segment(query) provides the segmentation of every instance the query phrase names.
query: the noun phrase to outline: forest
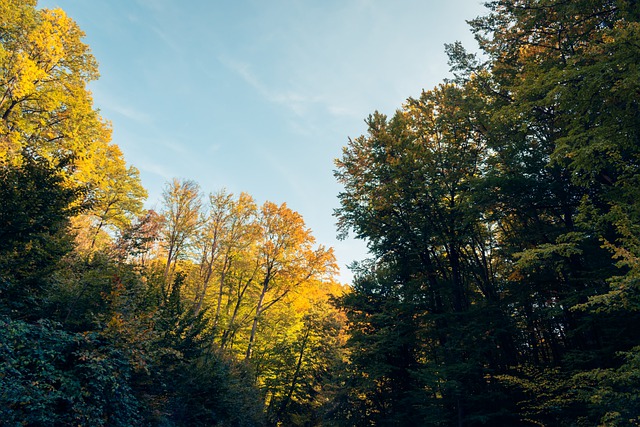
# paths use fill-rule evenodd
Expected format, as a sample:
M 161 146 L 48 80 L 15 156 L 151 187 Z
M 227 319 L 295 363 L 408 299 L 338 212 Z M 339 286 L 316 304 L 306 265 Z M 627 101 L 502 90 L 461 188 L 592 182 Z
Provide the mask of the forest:
M 375 111 L 366 119 L 367 133 L 348 140 L 333 172 L 342 189 L 335 215 L 339 236 L 354 236 L 368 243 L 369 258 L 353 263 L 354 283 L 339 284 L 334 251 L 318 243 L 302 217 L 285 204 L 257 203 L 251 195 L 222 190 L 205 195 L 196 181 L 178 178 L 166 183 L 157 211 L 144 208 L 147 193 L 136 168 L 127 164 L 119 147 L 111 141 L 111 127 L 94 106 L 87 84 L 98 78 L 98 65 L 77 24 L 61 10 L 38 9 L 36 0 L 0 0 L 0 424 L 19 426 L 639 426 L 640 420 L 640 4 L 637 0 L 496 0 L 486 3 L 486 14 L 468 22 L 481 48 L 476 54 L 455 42 L 446 46 L 452 77 L 408 100 L 390 117 Z

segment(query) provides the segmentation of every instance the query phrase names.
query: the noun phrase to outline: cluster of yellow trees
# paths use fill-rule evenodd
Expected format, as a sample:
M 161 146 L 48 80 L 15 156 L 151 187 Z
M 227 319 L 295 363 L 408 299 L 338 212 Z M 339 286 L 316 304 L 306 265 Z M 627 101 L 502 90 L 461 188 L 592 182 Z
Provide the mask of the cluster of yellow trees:
M 89 257 L 92 251 L 112 251 L 116 256 L 145 270 L 147 279 L 156 282 L 162 301 L 170 301 L 177 291 L 182 305 L 190 308 L 195 316 L 203 316 L 212 332 L 213 342 L 217 347 L 250 365 L 258 384 L 264 395 L 268 413 L 275 418 L 281 417 L 291 402 L 320 405 L 317 395 L 321 391 L 323 375 L 332 375 L 332 369 L 342 362 L 342 345 L 346 338 L 343 331 L 344 318 L 330 303 L 330 299 L 343 293 L 344 287 L 334 279 L 337 270 L 333 249 L 318 245 L 300 215 L 283 204 L 279 205 L 268 201 L 260 206 L 246 192 L 236 196 L 223 190 L 204 196 L 195 181 L 175 179 L 165 185 L 160 211 L 145 211 L 123 229 L 117 231 L 114 241 L 103 227 L 103 217 L 93 212 L 84 216 L 89 226 L 79 237 Z
M 300 215 L 286 206 L 268 202 L 259 207 L 250 195 L 242 193 L 237 197 L 223 190 L 209 194 L 205 203 L 198 184 L 193 181 L 175 179 L 165 186 L 161 213 L 149 212 L 135 225 L 141 232 L 136 235 L 130 234 L 129 239 L 145 242 L 146 250 L 132 255 L 141 263 L 148 263 L 162 272 L 161 287 L 163 298 L 169 298 L 177 277 L 181 276 L 182 296 L 194 306 L 195 315 L 205 309 L 222 348 L 232 350 L 245 359 L 272 357 L 273 346 L 300 332 L 304 325 L 304 317 L 313 311 L 327 313 L 329 296 L 342 294 L 342 286 L 333 279 L 337 269 L 332 249 L 315 245 L 315 240 Z

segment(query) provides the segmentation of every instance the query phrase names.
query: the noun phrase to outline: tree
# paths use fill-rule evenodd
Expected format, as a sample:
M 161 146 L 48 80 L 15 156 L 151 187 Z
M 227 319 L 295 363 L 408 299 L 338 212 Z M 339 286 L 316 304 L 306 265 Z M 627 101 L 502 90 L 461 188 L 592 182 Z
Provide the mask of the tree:
M 97 64 L 87 46 L 80 41 L 84 35 L 77 25 L 60 10 L 35 10 L 36 0 L 3 0 L 0 4 L 0 96 L 0 162 L 20 163 L 25 153 L 33 157 L 45 158 L 71 175 L 79 169 L 88 171 L 95 158 L 92 154 L 93 146 L 106 144 L 110 137 L 108 128 L 93 108 L 90 94 L 86 87 L 87 83 L 98 77 Z
M 592 401 L 571 399 L 574 380 L 618 369 L 622 359 L 615 355 L 627 352 L 638 344 L 638 333 L 628 326 L 637 317 L 633 265 L 636 238 L 632 237 L 639 221 L 637 200 L 638 158 L 637 70 L 632 59 L 637 53 L 639 11 L 636 2 L 614 1 L 584 1 L 566 2 L 550 0 L 525 2 L 500 1 L 490 4 L 490 14 L 471 23 L 489 60 L 486 66 L 491 76 L 485 80 L 485 88 L 494 100 L 491 145 L 501 158 L 494 164 L 494 184 L 502 198 L 503 243 L 515 261 L 509 286 L 528 339 L 523 354 L 529 367 L 521 370 L 522 378 L 528 377 L 527 371 L 540 373 L 549 388 L 544 391 L 550 400 L 531 411 L 530 417 L 542 420 L 558 402 L 563 402 L 553 422 L 569 424 L 585 413 L 584 423 L 601 423 L 605 412 L 598 409 L 596 391 Z M 620 261 L 616 270 L 611 254 Z M 565 386 L 555 388 L 560 377 Z M 537 190 L 525 193 L 523 186 Z M 529 389 L 530 397 L 540 391 Z
M 201 200 L 199 185 L 193 181 L 176 179 L 167 184 L 163 192 L 163 207 L 162 214 L 164 218 L 162 234 L 166 256 L 166 261 L 164 271 L 163 295 L 165 299 L 170 295 L 170 282 L 171 284 L 178 259 L 186 255 L 185 253 L 192 241 L 200 224 Z
M 86 186 L 94 203 L 89 215 L 96 224 L 87 224 L 94 231 L 92 236 L 80 236 L 80 240 L 85 239 L 87 248 L 92 248 L 104 226 L 117 227 L 125 226 L 132 216 L 139 213 L 146 194 L 139 181 L 138 172 L 135 168 L 126 166 L 118 147 L 110 143 L 111 135 L 110 128 L 93 108 L 91 95 L 85 86 L 98 77 L 97 64 L 88 47 L 81 41 L 84 35 L 77 25 L 60 10 L 37 10 L 35 1 L 3 0 L 0 4 L 1 17 L 0 24 L 0 163 L 19 165 L 27 158 L 45 159 L 61 173 L 69 187 Z
M 0 370 L 0 414 L 7 425 L 67 425 L 76 424 L 102 426 L 127 426 L 142 420 L 140 403 L 133 393 L 130 382 L 132 368 L 130 363 L 118 349 L 103 341 L 94 333 L 70 333 L 51 321 L 41 320 L 33 324 L 0 316 Z
M 252 197 L 243 192 L 236 200 L 232 194 L 221 191 L 209 195 L 209 210 L 203 224 L 197 244 L 200 261 L 195 296 L 196 310 L 200 311 L 207 296 L 207 291 L 210 282 L 216 274 L 218 281 L 218 286 L 215 304 L 214 324 L 217 326 L 220 319 L 225 292 L 230 292 L 227 280 L 235 258 L 239 256 L 239 252 L 249 251 L 249 246 L 254 243 L 257 229 L 255 222 L 256 207 Z M 227 295 L 228 303 L 232 297 Z M 241 292 L 238 298 L 243 298 Z
M 267 310 L 282 299 L 299 286 L 312 278 L 325 276 L 331 273 L 335 268 L 335 260 L 332 249 L 328 250 L 321 246 L 316 249 L 312 246 L 315 241 L 309 229 L 307 229 L 301 216 L 291 210 L 284 204 L 279 206 L 270 202 L 265 202 L 261 209 L 261 214 L 259 218 L 260 236 L 258 251 L 258 264 L 260 268 L 260 285 L 258 298 L 245 357 L 250 359 L 259 321 Z
M 222 252 L 221 247 L 222 243 L 225 238 L 224 234 L 231 219 L 230 208 L 232 197 L 233 196 L 222 191 L 215 194 L 209 194 L 209 208 L 207 216 L 203 218 L 202 225 L 197 241 L 198 250 L 200 258 L 199 269 L 197 281 L 197 288 L 195 292 L 195 301 L 196 311 L 200 311 L 207 294 L 208 287 L 214 273 L 214 267 L 221 256 Z M 219 299 L 216 310 L 218 317 L 221 304 L 222 290 L 219 294 Z
M 214 325 L 218 326 L 222 313 L 224 292 L 228 292 L 226 305 L 227 311 L 235 298 L 234 309 L 228 324 L 229 328 L 233 328 L 234 322 L 248 286 L 252 282 L 240 280 L 237 281 L 238 289 L 231 286 L 227 281 L 234 269 L 239 267 L 239 271 L 245 271 L 240 265 L 247 267 L 246 260 L 250 259 L 255 249 L 255 245 L 259 231 L 256 221 L 257 207 L 252 197 L 246 193 L 241 193 L 238 198 L 230 205 L 230 220 L 225 231 L 225 238 L 221 243 L 221 263 L 219 273 L 219 284 L 214 321 Z M 223 346 L 225 341 L 223 333 Z M 256 269 L 250 269 L 254 273 Z M 248 276 L 253 277 L 253 274 Z
M 340 194 L 341 206 L 336 212 L 341 230 L 367 240 L 373 259 L 359 265 L 353 292 L 338 301 L 349 319 L 352 375 L 349 381 L 354 390 L 347 398 L 356 408 L 345 413 L 353 420 L 412 424 L 420 422 L 460 424 L 482 422 L 511 425 L 515 422 L 506 409 L 511 405 L 502 387 L 491 377 L 517 360 L 517 331 L 501 292 L 504 282 L 495 222 L 482 202 L 492 152 L 487 147 L 487 127 L 490 115 L 486 107 L 486 97 L 479 89 L 475 80 L 441 85 L 406 103 L 391 119 L 376 113 L 368 118 L 368 134 L 350 141 L 339 160 L 336 176 L 346 189 Z
M 0 0 L 0 390 L 0 416 L 9 425 L 126 425 L 139 424 L 263 426 L 262 403 L 251 364 L 240 364 L 235 356 L 222 351 L 214 340 L 216 330 L 210 321 L 205 288 L 197 295 L 202 307 L 193 305 L 186 273 L 199 267 L 208 280 L 220 273 L 217 309 L 221 312 L 223 293 L 232 288 L 224 276 L 238 267 L 235 258 L 257 260 L 250 248 L 256 247 L 253 200 L 244 194 L 238 204 L 213 203 L 219 210 L 213 213 L 203 249 L 202 266 L 190 253 L 200 225 L 201 207 L 198 184 L 176 180 L 166 186 L 163 216 L 150 212 L 140 216 L 145 195 L 136 168 L 127 166 L 118 147 L 110 143 L 110 129 L 93 108 L 86 84 L 97 76 L 97 64 L 81 40 L 83 33 L 61 10 L 36 10 L 35 0 Z M 161 236 L 165 239 L 167 259 L 148 263 Z M 86 234 L 75 239 L 71 222 L 89 224 Z M 100 244 L 101 237 L 117 238 L 112 245 Z
M 147 212 L 140 216 L 127 227 L 120 231 L 114 246 L 114 254 L 121 262 L 132 261 L 144 267 L 147 263 L 148 258 L 157 255 L 161 229 L 162 229 L 163 219 L 159 214 L 152 210 L 148 210 Z
M 89 220 L 93 222 L 89 228 L 92 234 L 88 236 L 89 244 L 88 250 L 93 250 L 100 233 L 106 231 L 114 235 L 117 231 L 122 231 L 131 225 L 132 220 L 142 213 L 143 202 L 148 194 L 141 184 L 138 170 L 132 166 L 127 167 L 120 149 L 114 143 L 96 148 L 95 155 L 97 159 L 93 172 L 101 178 L 93 182 L 91 195 L 92 201 L 91 211 L 87 213 Z
M 83 207 L 82 201 L 84 193 L 83 188 L 68 188 L 64 183 L 63 177 L 44 160 L 25 157 L 20 166 L 0 165 L 0 297 L 3 313 L 33 318 L 42 314 L 41 310 L 46 299 L 45 291 L 53 282 L 53 275 L 62 259 L 73 248 L 69 225 L 70 217 L 80 212 Z
M 326 297 L 327 285 L 321 286 L 317 285 L 313 286 L 322 290 L 313 297 L 313 289 L 299 297 L 297 309 L 293 312 L 286 310 L 283 314 L 296 320 L 280 339 L 272 340 L 268 350 L 269 363 L 265 363 L 261 379 L 261 387 L 266 397 L 266 413 L 272 423 L 287 425 L 322 425 L 327 419 L 328 406 L 332 404 L 333 396 L 333 387 L 343 359 L 343 343 L 345 336 L 343 314 L 330 305 Z M 339 289 L 328 290 L 333 292 Z

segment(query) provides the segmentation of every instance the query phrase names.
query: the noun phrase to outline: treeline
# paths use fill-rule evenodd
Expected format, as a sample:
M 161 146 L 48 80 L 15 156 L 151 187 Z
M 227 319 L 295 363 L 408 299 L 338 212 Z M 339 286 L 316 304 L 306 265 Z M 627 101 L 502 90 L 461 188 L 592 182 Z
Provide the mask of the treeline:
M 331 414 L 336 373 L 343 359 L 344 317 L 329 301 L 344 290 L 334 279 L 337 268 L 332 249 L 318 245 L 300 215 L 285 206 L 267 202 L 259 206 L 249 194 L 234 195 L 223 190 L 204 196 L 197 182 L 181 179 L 166 184 L 157 212 L 143 209 L 146 194 L 135 168 L 127 165 L 120 150 L 110 139 L 110 128 L 95 110 L 85 85 L 97 76 L 97 64 L 81 40 L 83 33 L 61 10 L 38 10 L 35 0 L 0 0 L 0 419 L 3 426 L 80 425 L 86 426 L 177 425 L 316 425 Z
M 119 148 L 110 141 L 110 128 L 94 108 L 86 84 L 97 76 L 97 66 L 77 25 L 60 10 L 38 10 L 35 0 L 0 0 L 0 418 L 5 425 L 218 425 L 579 426 L 640 424 L 640 76 L 640 3 L 629 0 L 498 0 L 488 4 L 488 14 L 469 23 L 482 48 L 479 55 L 470 54 L 458 43 L 447 47 L 454 77 L 408 101 L 390 118 L 376 112 L 367 119 L 368 133 L 349 141 L 337 163 L 336 177 L 344 188 L 336 214 L 340 232 L 366 240 L 372 257 L 354 265 L 355 279 L 348 293 L 336 282 L 333 250 L 317 245 L 301 216 L 285 206 L 219 191 L 205 196 L 196 182 L 179 178 L 166 184 L 157 212 L 143 209 L 146 194 L 135 168 L 127 165 Z
M 480 55 L 469 54 L 459 43 L 447 46 L 454 78 L 406 102 L 391 118 L 376 112 L 367 119 L 368 133 L 349 142 L 337 164 L 336 177 L 344 187 L 336 214 L 342 232 L 367 240 L 372 258 L 358 263 L 353 291 L 339 299 L 339 305 L 348 315 L 348 367 L 343 374 L 344 389 L 338 399 L 342 425 L 547 426 L 640 425 L 640 72 L 640 3 L 633 1 L 496 0 L 487 4 L 490 13 L 469 23 L 481 47 Z

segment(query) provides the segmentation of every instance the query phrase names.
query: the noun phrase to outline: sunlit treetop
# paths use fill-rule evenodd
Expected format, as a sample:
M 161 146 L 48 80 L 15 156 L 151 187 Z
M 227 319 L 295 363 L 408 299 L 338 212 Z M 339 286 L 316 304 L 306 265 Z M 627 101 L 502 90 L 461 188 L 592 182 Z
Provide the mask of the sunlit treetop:
M 99 77 L 97 63 L 88 46 L 81 41 L 84 35 L 75 22 L 61 10 L 36 10 L 34 1 L 0 0 L 0 161 L 18 163 L 25 154 L 48 159 L 56 167 L 62 159 L 73 158 L 66 170 L 70 175 L 82 165 L 87 173 L 92 166 L 87 164 L 96 145 L 108 144 L 110 140 L 110 129 L 94 108 L 91 95 L 87 88 L 87 83 Z

